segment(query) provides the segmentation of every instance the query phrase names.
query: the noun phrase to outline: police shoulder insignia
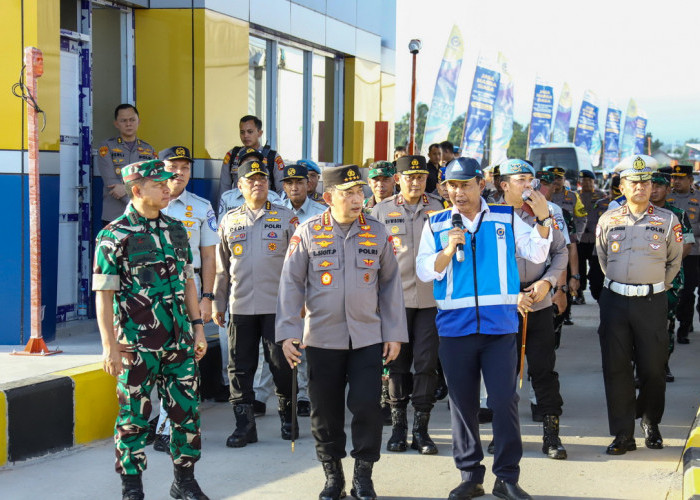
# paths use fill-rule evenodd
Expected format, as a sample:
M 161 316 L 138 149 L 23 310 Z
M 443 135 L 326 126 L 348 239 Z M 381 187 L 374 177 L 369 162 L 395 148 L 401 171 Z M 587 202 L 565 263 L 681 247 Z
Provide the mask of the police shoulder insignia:
M 299 236 L 293 235 L 290 239 L 289 248 L 287 256 L 289 257 L 296 249 L 298 245 L 301 240 Z
M 99 153 L 101 157 L 103 157 L 107 155 L 109 151 L 109 148 L 106 146 L 102 146 L 101 148 L 100 146 Z
M 290 224 L 292 224 L 296 226 L 299 224 L 299 220 L 297 216 L 294 217 L 290 219 Z
M 227 164 L 230 162 L 231 156 L 230 152 L 227 152 L 223 160 L 224 163 Z

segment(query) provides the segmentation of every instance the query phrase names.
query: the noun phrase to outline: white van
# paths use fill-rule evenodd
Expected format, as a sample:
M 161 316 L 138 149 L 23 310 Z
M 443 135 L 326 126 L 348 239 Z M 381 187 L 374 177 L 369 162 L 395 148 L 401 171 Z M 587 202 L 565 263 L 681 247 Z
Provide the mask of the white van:
M 571 143 L 550 143 L 542 146 L 534 147 L 529 151 L 528 160 L 532 162 L 536 171 L 540 170 L 546 166 L 556 166 L 563 167 L 566 171 L 566 178 L 570 181 L 571 186 L 575 186 L 579 178 L 579 172 L 582 170 L 588 170 L 593 171 L 591 160 L 589 155 L 586 150 Z

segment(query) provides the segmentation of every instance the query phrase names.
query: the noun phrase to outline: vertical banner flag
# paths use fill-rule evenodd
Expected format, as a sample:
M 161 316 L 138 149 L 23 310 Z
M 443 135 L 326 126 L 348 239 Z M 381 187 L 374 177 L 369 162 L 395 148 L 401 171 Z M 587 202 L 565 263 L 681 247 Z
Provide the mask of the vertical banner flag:
M 637 109 L 636 102 L 632 99 L 630 99 L 627 109 L 620 147 L 620 159 L 625 158 L 634 154 L 636 138 L 636 127 Z
M 528 151 L 533 147 L 545 144 L 549 142 L 551 122 L 553 113 L 553 90 L 552 86 L 545 84 L 541 79 L 537 78 L 535 86 L 527 146 Z
M 592 148 L 594 138 L 594 134 L 598 132 L 599 128 L 598 123 L 598 109 L 597 98 L 594 93 L 590 91 L 586 91 L 582 101 L 577 124 L 574 137 L 574 144 L 583 148 L 590 153 Z
M 473 158 L 479 161 L 483 159 L 484 139 L 490 125 L 497 92 L 498 90 L 500 74 L 497 70 L 487 67 L 485 60 L 480 56 L 475 72 L 467 113 L 461 147 L 463 156 Z
M 454 24 L 445 49 L 444 55 L 437 78 L 431 104 L 426 121 L 421 150 L 421 154 L 427 157 L 429 146 L 433 143 L 437 143 L 447 140 L 451 128 L 455 99 L 464 50 L 463 40 L 459 28 Z
M 507 160 L 507 151 L 513 130 L 513 82 L 507 70 L 507 62 L 505 56 L 499 52 L 500 80 L 492 118 L 490 164 L 497 165 Z
M 645 141 L 646 133 L 647 119 L 646 115 L 642 110 L 638 110 L 638 115 L 635 122 L 635 149 L 633 154 L 646 154 L 646 146 Z
M 568 137 L 570 124 L 572 103 L 571 93 L 568 83 L 564 83 L 559 99 L 559 102 L 556 116 L 553 127 L 552 133 L 551 142 L 556 143 L 561 143 L 568 142 Z
M 616 164 L 620 161 L 620 137 L 621 115 L 621 111 L 611 99 L 608 105 L 606 116 L 604 135 L 605 134 L 604 144 L 605 142 L 603 168 L 604 171 L 611 172 Z
M 591 159 L 591 165 L 594 167 L 598 167 L 601 161 L 602 145 L 602 140 L 600 132 L 597 127 L 593 134 L 589 151 L 589 155 Z

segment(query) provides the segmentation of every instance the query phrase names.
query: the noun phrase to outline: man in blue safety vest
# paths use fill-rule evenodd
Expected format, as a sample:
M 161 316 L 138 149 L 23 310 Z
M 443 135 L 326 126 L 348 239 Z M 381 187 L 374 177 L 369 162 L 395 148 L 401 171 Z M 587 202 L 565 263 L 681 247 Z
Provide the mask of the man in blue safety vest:
M 532 498 L 519 487 L 519 462 L 523 454 L 517 409 L 516 376 L 516 333 L 518 329 L 517 302 L 520 284 L 516 255 L 541 264 L 547 257 L 552 237 L 550 216 L 546 200 L 540 192 L 533 191 L 525 202 L 531 209 L 538 222 L 532 228 L 522 221 L 509 206 L 488 204 L 479 196 L 484 187 L 483 172 L 478 162 L 470 158 L 458 157 L 447 165 L 444 181 L 453 207 L 431 215 L 424 228 L 417 258 L 417 275 L 422 281 L 434 281 L 434 294 L 438 307 L 436 322 L 440 339 L 439 354 L 449 389 L 455 465 L 462 473 L 462 482 L 450 493 L 449 500 L 464 500 L 484 494 L 483 483 L 485 468 L 481 463 L 483 456 L 478 427 L 479 387 L 482 372 L 489 395 L 489 405 L 493 410 L 493 430 L 496 443 L 493 470 L 497 478 L 493 490 L 494 496 L 507 499 L 527 499 Z

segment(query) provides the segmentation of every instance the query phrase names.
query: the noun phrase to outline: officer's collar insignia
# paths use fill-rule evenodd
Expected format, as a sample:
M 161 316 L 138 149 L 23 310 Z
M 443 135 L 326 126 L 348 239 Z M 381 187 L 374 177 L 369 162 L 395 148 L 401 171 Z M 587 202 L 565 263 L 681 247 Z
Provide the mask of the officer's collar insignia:
M 652 214 L 654 214 L 654 206 L 650 204 L 650 206 L 648 208 L 647 213 L 651 215 Z
M 366 223 L 366 221 L 364 216 L 361 212 L 358 219 L 360 225 L 365 225 Z
M 422 197 L 423 203 L 424 205 L 428 205 L 429 204 L 429 200 L 426 194 L 424 193 Z
M 330 226 L 331 224 L 330 208 L 323 213 L 322 220 L 322 224 L 325 226 Z
M 646 163 L 645 162 L 642 158 L 638 156 L 633 162 L 633 166 L 635 170 L 641 170 L 645 168 L 646 167 Z
M 265 205 L 265 209 L 269 211 L 271 208 L 271 202 L 269 201 L 267 201 Z

